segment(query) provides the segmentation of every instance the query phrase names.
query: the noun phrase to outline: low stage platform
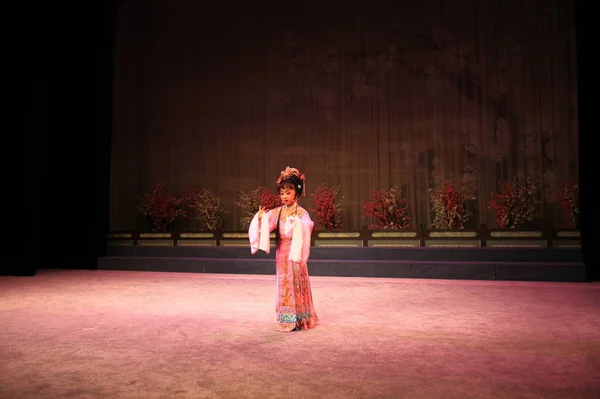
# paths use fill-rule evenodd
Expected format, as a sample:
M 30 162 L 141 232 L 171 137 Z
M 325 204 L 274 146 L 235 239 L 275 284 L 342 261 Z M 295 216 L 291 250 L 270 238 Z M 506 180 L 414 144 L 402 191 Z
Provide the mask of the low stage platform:
M 310 275 L 317 276 L 377 277 L 484 280 L 543 281 L 586 281 L 586 271 L 579 248 L 484 248 L 436 247 L 396 248 L 374 247 L 312 247 L 308 265 Z M 262 252 L 252 255 L 249 247 L 207 246 L 163 246 L 159 245 L 123 246 L 109 246 L 107 256 L 98 259 L 98 268 L 104 270 L 149 271 L 240 274 L 274 274 L 274 247 L 269 255 Z

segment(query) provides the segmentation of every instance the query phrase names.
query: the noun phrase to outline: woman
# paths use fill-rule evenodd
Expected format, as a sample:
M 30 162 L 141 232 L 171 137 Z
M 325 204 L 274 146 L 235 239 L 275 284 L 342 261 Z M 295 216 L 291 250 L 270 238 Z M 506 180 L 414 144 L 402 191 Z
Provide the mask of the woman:
M 280 173 L 277 182 L 277 189 L 283 205 L 269 210 L 262 206 L 253 218 L 249 228 L 249 234 L 251 253 L 255 254 L 259 249 L 270 253 L 270 232 L 276 230 L 276 272 L 277 288 L 276 309 L 277 331 L 287 332 L 303 329 L 315 328 L 319 320 L 314 307 L 307 266 L 307 261 L 310 253 L 311 237 L 314 224 L 307 211 L 298 204 L 298 197 L 305 192 L 304 177 L 297 169 L 288 167 Z

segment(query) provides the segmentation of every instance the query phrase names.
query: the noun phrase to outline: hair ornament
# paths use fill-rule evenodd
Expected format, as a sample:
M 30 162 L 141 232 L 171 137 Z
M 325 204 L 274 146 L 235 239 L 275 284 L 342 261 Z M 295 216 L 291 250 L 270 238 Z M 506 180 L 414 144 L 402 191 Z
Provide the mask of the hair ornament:
M 302 190 L 304 197 L 306 193 L 305 174 L 300 172 L 297 168 L 292 168 L 288 166 L 284 169 L 284 170 L 280 172 L 280 176 L 277 180 L 277 184 L 279 184 L 283 181 L 291 177 L 291 176 L 295 176 L 302 180 L 302 184 L 297 185 L 298 189 Z

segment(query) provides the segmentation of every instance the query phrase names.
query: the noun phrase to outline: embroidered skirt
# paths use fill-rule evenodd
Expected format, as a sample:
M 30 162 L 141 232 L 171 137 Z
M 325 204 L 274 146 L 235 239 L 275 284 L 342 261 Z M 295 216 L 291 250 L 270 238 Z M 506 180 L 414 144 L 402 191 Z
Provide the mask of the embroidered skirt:
M 276 268 L 277 288 L 276 309 L 277 331 L 288 332 L 297 329 L 308 329 L 313 328 L 317 325 L 319 320 L 316 312 L 314 306 L 307 267 L 307 263 L 299 263 L 289 260 L 289 256 L 291 244 L 291 240 L 282 240 L 276 253 Z

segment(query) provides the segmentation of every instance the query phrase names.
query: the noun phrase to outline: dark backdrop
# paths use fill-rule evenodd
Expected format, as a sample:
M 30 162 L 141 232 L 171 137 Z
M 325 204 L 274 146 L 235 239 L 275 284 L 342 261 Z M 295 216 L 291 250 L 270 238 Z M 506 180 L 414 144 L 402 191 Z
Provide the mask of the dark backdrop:
M 19 253 L 12 262 L 14 274 L 31 274 L 37 268 L 96 268 L 96 258 L 105 252 L 105 234 L 110 225 L 111 195 L 110 184 L 111 162 L 115 163 L 115 132 L 120 132 L 115 119 L 117 105 L 115 90 L 115 67 L 119 62 L 115 58 L 114 43 L 118 25 L 116 4 L 104 3 L 97 5 L 88 5 L 78 11 L 77 18 L 68 17 L 63 10 L 49 9 L 39 11 L 36 28 L 39 32 L 32 46 L 32 54 L 28 70 L 32 98 L 26 149 L 28 162 L 29 209 L 23 231 L 26 241 L 20 240 Z M 597 278 L 597 253 L 595 249 L 597 218 L 594 197 L 590 194 L 594 186 L 592 132 L 585 123 L 589 113 L 582 98 L 589 86 L 579 83 L 577 144 L 580 148 L 577 155 L 581 192 L 583 254 L 591 276 Z M 577 28 L 577 76 L 579 82 L 584 81 L 589 61 L 583 62 L 585 39 L 582 32 L 582 12 L 575 6 L 574 21 L 579 21 Z M 272 171 L 264 167 L 264 182 L 269 183 Z M 278 168 L 283 159 L 277 159 L 272 168 Z M 147 188 L 154 179 L 147 179 Z M 263 183 L 260 179 L 253 183 Z M 135 188 L 139 190 L 139 180 Z
M 226 208 L 225 229 L 241 229 L 240 210 L 235 204 L 239 190 L 250 190 L 262 185 L 272 188 L 279 171 L 287 165 L 299 167 L 307 176 L 308 193 L 301 203 L 310 209 L 312 192 L 320 185 L 339 186 L 344 199 L 343 227 L 358 230 L 369 222 L 362 218 L 362 205 L 372 190 L 399 186 L 407 200 L 414 227 L 431 225 L 432 213 L 428 190 L 448 178 L 477 196 L 468 208 L 475 213 L 468 226 L 495 225 L 488 203 L 499 181 L 530 178 L 540 187 L 544 216 L 537 227 L 560 227 L 562 222 L 558 194 L 568 180 L 578 180 L 579 168 L 577 63 L 574 8 L 572 0 L 517 1 L 435 0 L 400 2 L 391 0 L 359 1 L 326 0 L 241 2 L 201 2 L 194 0 L 128 0 L 120 7 L 116 34 L 110 200 L 110 226 L 111 230 L 150 229 L 143 215 L 135 210 L 141 196 L 159 183 L 176 196 L 185 186 L 212 190 Z M 193 220 L 179 225 L 182 230 L 196 230 Z

